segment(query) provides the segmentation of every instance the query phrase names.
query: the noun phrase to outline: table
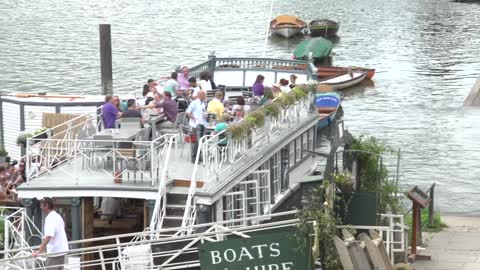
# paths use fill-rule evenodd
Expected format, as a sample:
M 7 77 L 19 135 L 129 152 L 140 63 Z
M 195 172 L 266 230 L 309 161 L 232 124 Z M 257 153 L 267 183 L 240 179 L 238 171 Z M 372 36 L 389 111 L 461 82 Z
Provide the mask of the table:
M 95 134 L 88 137 L 86 138 L 93 141 L 94 137 L 99 135 L 102 136 L 112 136 L 113 140 L 124 141 L 130 141 L 134 139 L 139 131 L 142 129 L 140 128 L 136 129 L 132 128 L 123 128 L 118 129 L 103 129 L 102 131 L 98 132 Z

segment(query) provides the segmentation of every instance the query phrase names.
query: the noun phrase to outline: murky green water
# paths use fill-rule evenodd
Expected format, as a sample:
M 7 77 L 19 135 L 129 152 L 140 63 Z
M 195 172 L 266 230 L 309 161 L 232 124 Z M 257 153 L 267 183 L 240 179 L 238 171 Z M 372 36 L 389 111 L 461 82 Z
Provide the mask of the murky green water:
M 291 13 L 308 20 L 324 17 L 341 21 L 340 38 L 335 49 L 337 64 L 377 67 L 374 86 L 362 86 L 348 91 L 344 104 L 347 126 L 353 134 L 370 134 L 386 139 L 393 147 L 402 149 L 402 181 L 406 187 L 411 184 L 428 185 L 433 182 L 438 182 L 439 207 L 442 211 L 461 212 L 480 212 L 480 141 L 480 110 L 461 108 L 463 101 L 480 72 L 480 5 L 456 3 L 443 0 L 422 0 L 386 1 L 376 0 L 354 1 L 274 0 L 273 14 Z M 0 2 L 0 87 L 4 90 L 32 92 L 95 93 L 100 92 L 98 23 L 112 23 L 114 78 L 115 91 L 127 92 L 139 88 L 146 78 L 163 76 L 177 64 L 191 65 L 206 60 L 209 51 L 215 50 L 218 56 L 232 57 L 241 56 L 261 57 L 264 50 L 265 32 L 270 9 L 270 1 L 260 0 L 189 0 L 166 1 L 136 0 L 9 0 Z M 287 41 L 274 38 L 267 40 L 266 57 L 291 58 L 291 51 L 302 38 Z

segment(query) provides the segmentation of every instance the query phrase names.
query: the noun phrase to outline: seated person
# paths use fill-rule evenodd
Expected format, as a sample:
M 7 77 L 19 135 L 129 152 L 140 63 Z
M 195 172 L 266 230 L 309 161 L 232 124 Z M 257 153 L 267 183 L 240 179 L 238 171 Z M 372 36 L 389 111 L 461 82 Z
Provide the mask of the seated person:
M 238 112 L 244 115 L 250 111 L 251 107 L 250 105 L 246 105 L 245 102 L 245 100 L 243 96 L 239 96 L 238 98 L 237 96 L 237 104 L 232 107 L 232 110 L 235 116 L 237 115 L 237 111 Z
M 222 100 L 223 102 L 223 92 L 219 91 L 216 91 L 215 93 L 215 97 L 208 103 L 207 110 L 208 113 L 212 113 L 215 114 L 217 119 L 221 118 L 223 115 L 225 110 Z
M 157 109 L 163 109 L 163 113 L 165 114 L 165 121 L 161 123 L 160 124 L 160 128 L 174 128 L 174 123 L 175 123 L 178 112 L 177 104 L 173 98 L 172 100 L 172 94 L 169 92 L 165 92 L 164 95 L 164 100 L 160 101 L 155 104 L 151 104 L 145 107 L 147 108 L 151 108 L 153 107 Z
M 227 129 L 228 127 L 228 122 L 230 118 L 230 116 L 228 115 L 223 115 L 220 119 L 220 120 L 215 127 L 214 132 L 214 134 L 217 134 Z M 226 135 L 226 133 L 223 133 L 219 135 L 218 144 L 220 146 L 226 146 L 228 143 L 228 139 Z
M 181 90 L 177 90 L 177 93 L 174 99 L 177 102 L 178 112 L 185 112 L 185 111 L 188 107 L 189 103 L 188 101 L 188 97 L 186 96 L 185 91 Z
M 196 78 L 192 77 L 188 80 L 188 81 L 190 85 L 191 93 L 191 95 L 192 99 L 196 99 L 200 90 L 200 88 L 197 84 L 197 82 Z
M 139 118 L 139 119 L 143 128 L 144 120 L 140 111 L 137 107 L 136 105 L 136 101 L 133 99 L 129 99 L 127 102 L 128 110 L 123 113 L 122 118 Z
M 210 75 L 208 71 L 202 71 L 199 76 L 200 80 L 198 83 L 200 89 L 204 91 L 207 91 L 212 90 L 212 85 L 210 81 L 209 80 Z
M 262 105 L 267 105 L 272 104 L 272 103 L 275 98 L 271 88 L 265 88 L 264 96 L 262 98 L 259 102 L 259 105 L 264 106 Z
M 177 80 L 178 76 L 179 75 L 175 72 L 173 72 L 171 73 L 171 77 L 164 85 L 164 91 L 166 92 L 170 92 L 174 98 L 176 95 L 176 91 L 180 89 L 180 86 Z

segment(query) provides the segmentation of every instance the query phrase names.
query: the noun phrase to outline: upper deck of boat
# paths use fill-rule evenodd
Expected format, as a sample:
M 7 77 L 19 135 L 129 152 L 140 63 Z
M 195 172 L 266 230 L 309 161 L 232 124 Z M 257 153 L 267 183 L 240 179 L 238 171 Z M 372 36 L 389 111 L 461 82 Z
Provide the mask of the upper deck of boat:
M 27 182 L 18 188 L 19 198 L 62 197 L 99 197 L 103 196 L 124 198 L 157 199 L 159 189 L 163 186 L 168 188 L 168 192 L 187 194 L 192 182 L 197 188 L 197 194 L 214 199 L 224 190 L 228 190 L 249 174 L 254 166 L 263 163 L 270 153 L 278 151 L 292 139 L 299 136 L 317 123 L 319 115 L 312 108 L 312 96 L 287 107 L 281 107 L 278 117 L 267 116 L 263 127 L 257 128 L 240 139 L 227 135 L 229 139 L 227 147 L 218 143 L 221 134 L 203 136 L 199 141 L 199 151 L 195 163 L 191 159 L 191 144 L 185 140 L 185 134 L 181 129 L 161 136 L 154 136 L 151 140 L 137 134 L 142 133 L 149 133 L 148 127 L 140 130 L 129 138 L 114 139 L 118 133 L 112 132 L 113 139 L 91 139 L 101 131 L 101 117 L 96 111 L 82 115 L 46 132 L 48 138 L 36 140 L 35 144 L 28 143 L 26 156 L 28 176 Z M 201 70 L 213 70 L 216 83 L 227 85 L 227 89 L 238 90 L 252 83 L 258 74 L 263 74 L 267 85 L 295 73 L 301 82 L 307 82 L 311 73 L 307 62 L 286 60 L 250 59 L 217 59 L 212 68 L 212 59 L 190 70 L 193 76 L 198 75 Z M 226 95 L 237 95 L 234 91 Z

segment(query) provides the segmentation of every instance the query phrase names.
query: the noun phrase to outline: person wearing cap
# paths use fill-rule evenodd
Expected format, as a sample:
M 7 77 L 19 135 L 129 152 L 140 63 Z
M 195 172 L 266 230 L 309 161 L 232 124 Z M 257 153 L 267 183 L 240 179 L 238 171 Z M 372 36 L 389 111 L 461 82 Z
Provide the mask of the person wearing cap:
M 33 252 L 33 257 L 38 257 L 46 248 L 47 253 L 60 253 L 60 255 L 56 254 L 55 256 L 47 256 L 46 261 L 46 268 L 50 270 L 63 270 L 65 262 L 65 254 L 61 254 L 69 250 L 68 242 L 65 230 L 65 224 L 63 218 L 54 209 L 54 201 L 50 198 L 45 198 L 40 201 L 40 207 L 42 211 L 46 216 L 44 226 L 44 238 L 38 250 Z

